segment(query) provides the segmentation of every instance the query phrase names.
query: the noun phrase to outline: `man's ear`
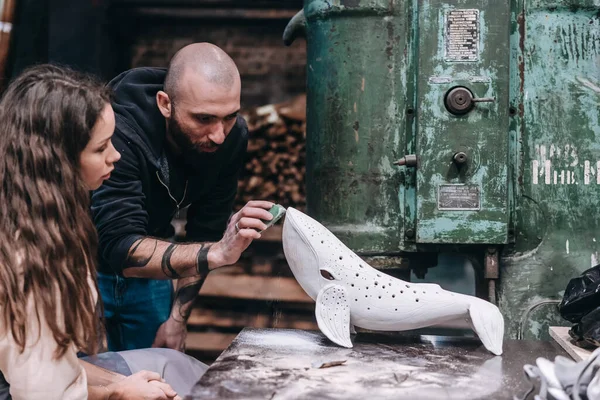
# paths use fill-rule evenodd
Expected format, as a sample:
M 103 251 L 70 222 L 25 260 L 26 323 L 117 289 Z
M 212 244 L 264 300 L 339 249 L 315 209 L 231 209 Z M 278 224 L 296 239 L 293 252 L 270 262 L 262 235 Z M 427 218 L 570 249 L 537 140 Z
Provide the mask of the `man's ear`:
M 168 95 L 168 94 L 163 91 L 158 91 L 156 95 L 156 99 L 157 105 L 162 115 L 167 119 L 171 117 L 172 108 L 171 103 L 171 101 Z

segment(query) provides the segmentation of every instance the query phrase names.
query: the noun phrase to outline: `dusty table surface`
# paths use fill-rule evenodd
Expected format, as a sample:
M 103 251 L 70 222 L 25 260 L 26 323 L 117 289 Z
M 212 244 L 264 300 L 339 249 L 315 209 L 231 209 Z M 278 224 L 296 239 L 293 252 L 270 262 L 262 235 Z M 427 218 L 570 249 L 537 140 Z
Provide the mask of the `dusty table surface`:
M 243 330 L 200 379 L 187 399 L 263 399 L 275 400 L 294 399 L 395 399 L 458 399 L 512 399 L 514 395 L 523 396 L 530 387 L 523 375 L 523 364 L 534 364 L 537 356 L 553 360 L 556 355 L 569 356 L 555 342 L 506 340 L 504 344 L 504 355 L 495 356 L 487 351 L 477 339 L 465 337 L 425 336 L 361 333 L 353 337 L 354 348 L 348 349 L 335 345 L 319 332 L 310 331 L 247 328 Z M 328 368 L 317 368 L 319 364 L 345 360 L 345 364 Z

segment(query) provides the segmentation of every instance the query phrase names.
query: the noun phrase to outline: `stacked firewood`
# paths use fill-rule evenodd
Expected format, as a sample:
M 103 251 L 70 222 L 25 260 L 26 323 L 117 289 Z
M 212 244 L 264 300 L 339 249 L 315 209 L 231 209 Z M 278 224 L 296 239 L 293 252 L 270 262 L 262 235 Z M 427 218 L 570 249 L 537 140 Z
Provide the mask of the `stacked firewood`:
M 269 200 L 287 207 L 292 206 L 301 210 L 305 209 L 305 170 L 306 104 L 306 98 L 303 94 L 288 102 L 274 105 L 268 105 L 248 110 L 242 113 L 248 123 L 249 135 L 248 151 L 245 165 L 238 184 L 238 194 L 236 208 L 240 208 L 250 200 Z

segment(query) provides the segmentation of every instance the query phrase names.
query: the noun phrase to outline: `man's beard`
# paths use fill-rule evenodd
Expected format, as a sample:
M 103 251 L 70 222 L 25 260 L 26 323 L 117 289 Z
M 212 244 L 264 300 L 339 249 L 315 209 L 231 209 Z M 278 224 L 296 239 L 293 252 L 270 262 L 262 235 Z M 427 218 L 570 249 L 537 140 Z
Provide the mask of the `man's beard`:
M 194 167 L 198 167 L 202 164 L 202 160 L 210 159 L 219 151 L 213 152 L 206 152 L 205 149 L 212 149 L 220 147 L 209 140 L 207 143 L 193 143 L 188 135 L 183 130 L 173 113 L 170 117 L 167 130 L 167 134 L 179 149 L 184 163 Z

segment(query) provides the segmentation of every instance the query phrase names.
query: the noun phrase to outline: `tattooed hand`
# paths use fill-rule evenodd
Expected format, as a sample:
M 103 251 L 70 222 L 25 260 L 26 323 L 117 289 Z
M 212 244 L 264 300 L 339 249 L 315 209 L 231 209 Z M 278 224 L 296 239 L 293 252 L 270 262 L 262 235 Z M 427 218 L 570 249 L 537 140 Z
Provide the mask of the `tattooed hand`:
M 259 232 L 267 228 L 263 220 L 270 221 L 273 217 L 268 211 L 274 204 L 267 201 L 249 201 L 242 209 L 232 216 L 229 222 L 223 238 L 212 247 L 211 251 L 218 251 L 219 266 L 224 266 L 233 264 L 238 261 L 241 254 L 250 244 L 253 240 L 262 237 Z
M 158 330 L 152 347 L 168 348 L 184 352 L 185 350 L 185 342 L 187 334 L 186 323 L 177 321 L 171 317 L 161 325 Z

